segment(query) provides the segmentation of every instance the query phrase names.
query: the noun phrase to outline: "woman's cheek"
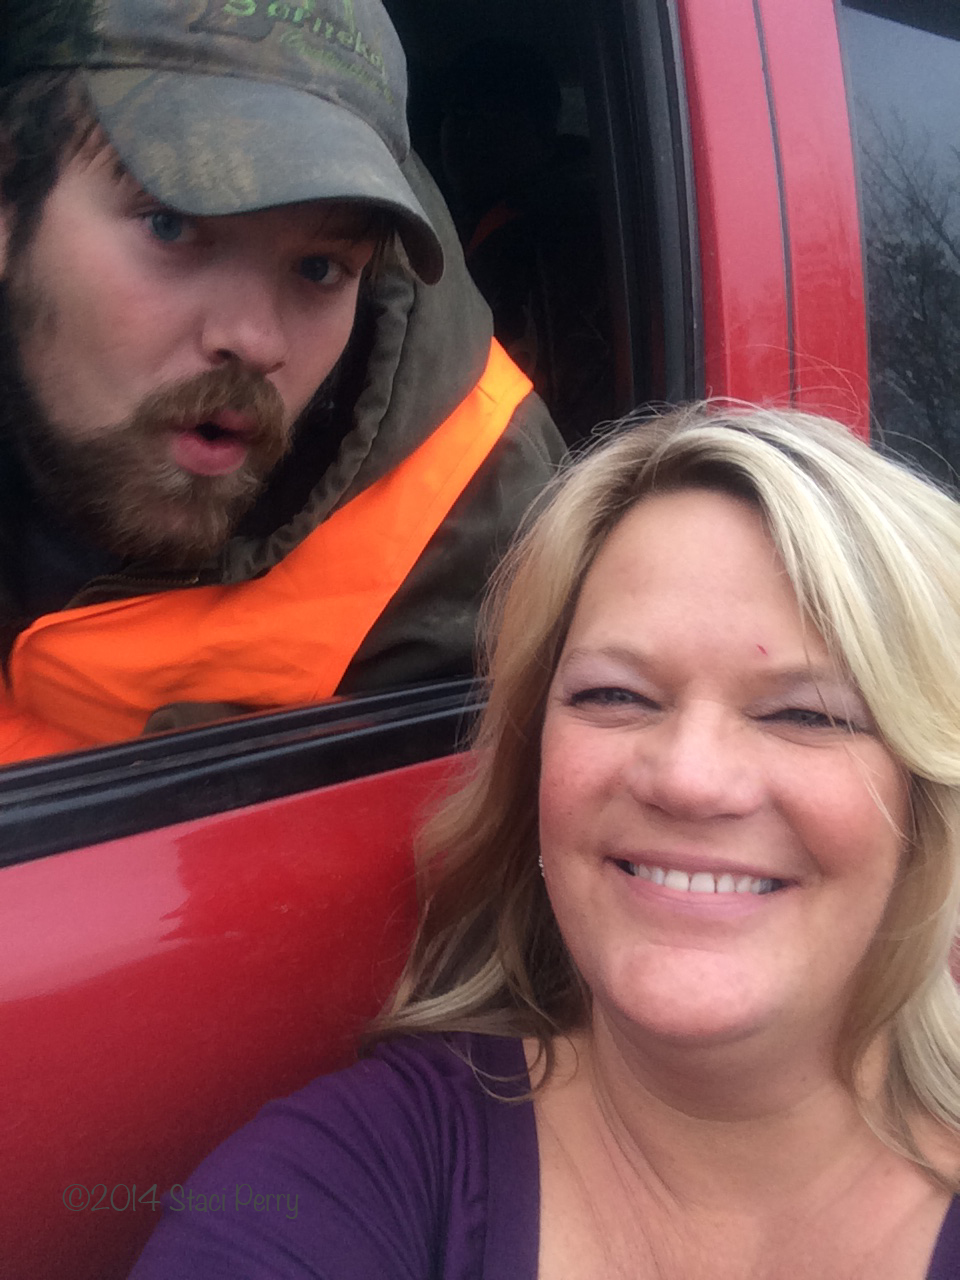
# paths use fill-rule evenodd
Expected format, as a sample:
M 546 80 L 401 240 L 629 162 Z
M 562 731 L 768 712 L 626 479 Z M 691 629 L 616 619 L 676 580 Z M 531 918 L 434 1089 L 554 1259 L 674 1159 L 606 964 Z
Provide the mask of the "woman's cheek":
M 595 788 L 598 763 L 596 757 L 583 750 L 576 735 L 555 732 L 544 737 L 542 756 L 539 803 L 541 840 L 562 843 L 565 835 L 580 827 L 589 816 L 591 795 Z

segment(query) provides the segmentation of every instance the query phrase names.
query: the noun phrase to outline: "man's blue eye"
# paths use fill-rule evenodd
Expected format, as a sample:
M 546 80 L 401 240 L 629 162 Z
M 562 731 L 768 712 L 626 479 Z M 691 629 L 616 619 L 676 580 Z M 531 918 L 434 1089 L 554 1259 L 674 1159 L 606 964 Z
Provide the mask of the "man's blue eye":
M 150 229 L 155 238 L 166 243 L 176 242 L 183 234 L 185 227 L 185 220 L 183 216 L 175 212 L 167 210 L 158 210 L 149 215 L 149 221 Z
M 329 257 L 319 255 L 307 257 L 301 260 L 299 270 L 302 277 L 311 282 L 321 284 L 332 284 L 337 280 L 342 270 L 336 262 Z
M 304 278 L 317 283 L 322 283 L 327 277 L 330 272 L 332 264 L 328 258 L 319 256 L 302 259 L 300 271 Z

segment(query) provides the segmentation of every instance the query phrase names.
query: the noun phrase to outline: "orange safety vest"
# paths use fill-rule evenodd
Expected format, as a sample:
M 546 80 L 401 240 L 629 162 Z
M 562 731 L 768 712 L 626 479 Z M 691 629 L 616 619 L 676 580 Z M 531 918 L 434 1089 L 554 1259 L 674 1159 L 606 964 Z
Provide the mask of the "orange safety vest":
M 136 737 L 153 710 L 173 702 L 233 702 L 264 709 L 314 702 L 333 695 L 357 649 L 506 428 L 532 384 L 494 340 L 485 371 L 472 391 L 413 454 L 330 516 L 263 577 L 242 583 L 183 589 L 66 610 L 40 617 L 17 638 L 9 665 L 6 700 L 0 699 L 0 763 Z

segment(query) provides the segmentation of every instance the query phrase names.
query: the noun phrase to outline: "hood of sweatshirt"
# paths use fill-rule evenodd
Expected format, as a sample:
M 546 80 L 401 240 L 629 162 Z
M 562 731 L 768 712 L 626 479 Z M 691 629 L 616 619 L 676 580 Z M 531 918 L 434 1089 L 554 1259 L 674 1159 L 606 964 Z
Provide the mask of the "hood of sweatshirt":
M 306 416 L 276 492 L 270 494 L 274 509 L 283 512 L 283 489 L 302 493 L 306 475 L 309 488 L 304 500 L 294 498 L 295 510 L 280 515 L 274 526 L 251 533 L 239 532 L 223 550 L 215 577 L 222 582 L 240 582 L 263 573 L 284 557 L 335 509 L 368 487 L 410 454 L 448 417 L 475 385 L 486 366 L 493 329 L 491 312 L 469 275 L 453 223 L 440 192 L 422 164 L 412 155 L 403 170 L 443 242 L 445 274 L 437 284 L 424 286 L 392 249 L 367 290 L 346 361 L 354 364 L 324 405 Z M 324 460 L 311 466 L 311 457 Z

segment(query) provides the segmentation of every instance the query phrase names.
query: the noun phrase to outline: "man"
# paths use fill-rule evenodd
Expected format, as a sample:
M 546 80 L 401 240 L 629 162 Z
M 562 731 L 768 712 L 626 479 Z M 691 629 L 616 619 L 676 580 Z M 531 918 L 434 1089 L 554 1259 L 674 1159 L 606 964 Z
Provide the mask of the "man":
M 0 78 L 0 241 L 3 405 L 0 438 L 0 618 L 5 634 L 5 696 L 0 711 L 0 762 L 124 738 L 146 731 L 469 669 L 476 604 L 484 577 L 563 447 L 528 381 L 491 340 L 490 314 L 468 279 L 442 199 L 407 150 L 404 55 L 378 0 L 58 0 L 39 21 L 24 0 L 16 0 Z

